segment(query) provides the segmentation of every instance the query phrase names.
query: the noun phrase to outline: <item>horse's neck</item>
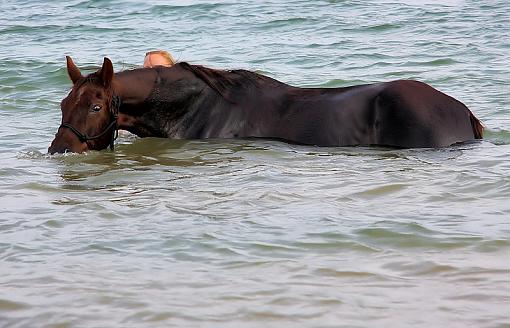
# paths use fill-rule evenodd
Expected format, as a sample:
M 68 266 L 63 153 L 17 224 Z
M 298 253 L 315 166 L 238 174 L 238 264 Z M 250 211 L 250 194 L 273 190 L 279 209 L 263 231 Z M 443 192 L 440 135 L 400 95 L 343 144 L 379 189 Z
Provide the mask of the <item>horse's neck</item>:
M 115 74 L 114 85 L 114 92 L 121 97 L 123 103 L 135 105 L 145 100 L 153 88 L 155 77 L 155 73 L 148 70 L 134 70 L 132 71 L 126 71 Z
M 197 79 L 191 72 L 181 72 L 177 66 L 176 70 L 162 69 L 136 70 L 117 74 L 116 78 L 115 91 L 123 101 L 120 108 L 118 121 L 120 129 L 126 130 L 143 137 L 151 136 L 160 137 L 184 137 L 186 127 L 181 122 L 185 116 L 190 115 L 190 111 L 198 111 L 197 103 L 205 98 L 206 94 L 202 94 L 204 83 Z
M 278 124 L 278 119 L 271 111 L 274 106 L 268 106 L 267 103 L 281 103 L 290 87 L 279 82 L 268 80 L 263 88 L 257 83 L 250 83 L 242 88 L 231 86 L 232 90 L 214 88 L 192 72 L 176 65 L 170 69 L 152 70 L 137 70 L 116 75 L 118 93 L 122 100 L 119 117 L 119 128 L 127 130 L 141 137 L 205 138 L 246 137 L 264 135 L 272 132 Z

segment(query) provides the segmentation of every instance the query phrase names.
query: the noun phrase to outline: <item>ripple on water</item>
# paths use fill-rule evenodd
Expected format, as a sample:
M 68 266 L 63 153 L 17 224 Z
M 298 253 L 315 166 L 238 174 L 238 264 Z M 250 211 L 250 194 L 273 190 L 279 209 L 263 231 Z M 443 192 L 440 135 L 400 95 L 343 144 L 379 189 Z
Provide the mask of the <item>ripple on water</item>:
M 486 129 L 485 132 L 484 136 L 485 140 L 493 143 L 496 145 L 510 145 L 510 131 L 506 130 L 496 130 Z
M 479 236 L 462 234 L 448 233 L 441 232 L 428 229 L 415 223 L 407 224 L 393 223 L 388 225 L 388 223 L 380 223 L 372 227 L 357 229 L 353 231 L 356 239 L 363 243 L 381 248 L 400 249 L 416 249 L 443 250 L 469 248 L 476 246 L 483 242 L 483 238 Z
M 4 299 L 0 299 L 0 311 L 15 311 L 22 310 L 26 309 L 30 307 L 30 305 L 22 302 L 16 302 L 9 300 Z
M 436 263 L 432 261 L 424 261 L 418 262 L 415 261 L 411 262 L 393 262 L 385 264 L 382 268 L 394 271 L 401 275 L 417 277 L 415 276 L 430 276 L 445 275 L 452 274 L 458 272 L 459 268 L 451 265 Z
M 365 198 L 367 199 L 390 195 L 396 193 L 404 192 L 408 188 L 412 186 L 405 184 L 387 184 L 387 185 L 372 187 L 370 189 L 360 192 L 358 192 L 350 196 L 357 197 Z

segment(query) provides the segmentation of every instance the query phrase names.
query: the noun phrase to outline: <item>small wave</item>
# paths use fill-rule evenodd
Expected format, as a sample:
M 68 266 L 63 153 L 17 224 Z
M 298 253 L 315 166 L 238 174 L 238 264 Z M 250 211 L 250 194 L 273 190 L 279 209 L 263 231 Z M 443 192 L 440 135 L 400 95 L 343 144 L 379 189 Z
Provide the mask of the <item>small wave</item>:
M 450 265 L 446 265 L 437 263 L 430 261 L 416 262 L 395 262 L 389 263 L 384 265 L 384 268 L 392 270 L 397 272 L 400 274 L 404 274 L 407 276 L 411 275 L 414 276 L 420 276 L 439 275 L 457 272 L 459 268 Z
M 282 251 L 287 252 L 291 251 L 292 252 L 299 252 L 299 248 L 293 245 L 286 245 L 281 243 L 269 242 L 264 242 L 258 241 L 260 242 L 256 242 L 246 243 L 250 248 L 260 250 L 260 251 L 275 252 Z
M 455 235 L 445 234 L 435 231 L 430 230 L 422 226 L 415 223 L 410 224 L 387 224 L 383 222 L 375 226 L 359 229 L 354 231 L 357 236 L 359 241 L 381 248 L 389 247 L 404 248 L 422 248 L 451 249 L 462 248 L 475 246 L 484 240 L 481 237 L 472 235 Z
M 40 158 L 47 159 L 54 159 L 61 160 L 67 158 L 73 158 L 85 156 L 89 153 L 79 153 L 68 152 L 64 153 L 59 153 L 51 154 L 45 153 L 40 157 L 31 158 L 34 159 Z
M 224 3 L 206 3 L 204 4 L 198 3 L 194 4 L 186 5 L 171 5 L 169 4 L 155 5 L 151 8 L 151 12 L 157 14 L 165 14 L 178 12 L 182 12 L 199 11 L 204 12 L 208 11 L 229 5 L 230 4 Z
M 79 25 L 66 27 L 67 31 L 68 32 L 91 33 L 93 34 L 98 33 L 105 33 L 103 34 L 114 32 L 131 32 L 135 29 L 131 28 L 123 27 L 116 27 L 109 25 L 89 25 L 81 24 Z
M 294 18 L 282 19 L 277 19 L 268 21 L 260 25 L 260 28 L 264 29 L 273 28 L 286 27 L 290 28 L 293 25 L 297 25 L 299 24 L 306 23 L 310 24 L 312 20 L 307 18 L 297 17 L 292 17 Z
M 417 71 L 402 70 L 398 71 L 393 71 L 382 74 L 383 79 L 387 78 L 390 79 L 398 78 L 411 79 L 418 79 L 422 75 L 422 71 Z
M 355 27 L 347 26 L 343 26 L 341 27 L 343 31 L 351 33 L 357 33 L 361 34 L 370 33 L 377 33 L 391 31 L 396 29 L 400 29 L 402 26 L 398 24 L 386 23 L 383 24 L 369 25 Z M 327 27 L 328 31 L 331 28 Z
M 28 308 L 28 305 L 24 303 L 12 301 L 4 299 L 0 299 L 0 311 L 13 311 L 22 310 Z
M 401 26 L 396 24 L 386 23 L 384 24 L 380 24 L 372 26 L 366 28 L 367 31 L 383 32 L 385 31 L 397 29 L 402 27 Z
M 319 276 L 337 278 L 359 279 L 374 278 L 379 278 L 379 275 L 371 272 L 358 271 L 346 270 L 341 270 L 330 268 L 321 268 L 314 270 L 314 274 L 316 274 Z
M 301 17 L 292 17 L 294 18 L 282 19 L 278 19 L 270 21 L 268 22 L 270 23 L 279 25 L 280 24 L 288 24 L 299 23 L 308 21 L 308 19 Z
M 65 221 L 53 219 L 48 219 L 50 220 L 47 220 L 40 225 L 41 226 L 48 229 L 52 229 L 61 228 L 65 225 L 64 222 Z
M 16 156 L 17 159 L 41 159 L 46 157 L 47 155 L 46 153 L 42 153 L 42 152 L 36 149 L 30 149 L 28 150 L 19 152 Z
M 84 203 L 85 202 L 74 199 L 71 199 L 67 197 L 62 197 L 62 198 L 51 201 L 51 204 L 56 205 L 79 205 Z
M 68 8 L 89 8 L 93 6 L 94 4 L 98 4 L 104 1 L 100 0 L 85 0 L 87 1 L 82 1 L 72 4 L 70 4 L 64 5 Z
M 44 32 L 45 34 L 49 34 L 61 32 L 65 30 L 65 26 L 53 25 L 40 25 L 36 26 L 20 25 L 14 25 L 0 30 L 0 35 L 4 34 L 8 35 L 15 34 L 27 35 L 33 32 Z
M 338 87 L 342 87 L 349 86 L 355 84 L 355 82 L 347 80 L 339 79 L 333 79 L 331 80 L 330 80 L 325 83 L 319 85 L 316 87 L 331 88 Z
M 452 58 L 439 58 L 441 59 L 437 59 L 426 61 L 409 61 L 401 65 L 404 66 L 433 66 L 431 67 L 444 66 L 453 65 L 458 63 L 458 61 Z
M 483 242 L 478 245 L 477 250 L 481 252 L 500 252 L 505 249 L 510 251 L 510 240 L 502 239 L 497 239 L 495 240 L 487 240 Z
M 486 129 L 484 133 L 484 139 L 496 145 L 506 145 L 510 144 L 510 131 L 502 130 L 488 130 Z
M 362 198 L 372 198 L 381 197 L 394 194 L 395 193 L 401 192 L 407 189 L 408 185 L 404 184 L 386 184 L 388 185 L 379 186 L 365 190 L 357 193 L 354 195 Z
M 290 246 L 297 247 L 300 249 L 309 251 L 312 250 L 316 250 L 324 252 L 331 251 L 332 253 L 336 253 L 340 250 L 355 250 L 359 252 L 377 252 L 378 250 L 374 248 L 355 242 L 351 240 L 338 240 L 336 241 L 299 241 L 291 243 Z
M 84 246 L 80 246 L 76 248 L 68 250 L 68 254 L 73 255 L 80 255 L 101 254 L 99 253 L 106 254 L 123 254 L 127 253 L 127 251 L 118 247 L 111 246 L 106 243 L 102 243 L 96 242 L 97 243 L 92 243 Z

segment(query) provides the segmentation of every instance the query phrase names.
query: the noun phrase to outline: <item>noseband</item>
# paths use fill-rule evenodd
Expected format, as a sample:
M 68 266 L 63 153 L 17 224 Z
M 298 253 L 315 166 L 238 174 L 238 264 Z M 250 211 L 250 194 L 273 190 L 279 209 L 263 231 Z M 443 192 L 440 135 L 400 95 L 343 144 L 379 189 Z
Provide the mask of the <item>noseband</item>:
M 111 116 L 110 122 L 104 130 L 98 134 L 94 136 L 87 136 L 86 134 L 82 133 L 72 125 L 68 123 L 62 123 L 59 128 L 67 128 L 73 132 L 78 138 L 81 142 L 85 142 L 97 139 L 101 137 L 106 134 L 109 130 L 113 128 L 111 136 L 110 145 L 110 149 L 114 151 L 114 142 L 118 136 L 118 130 L 117 121 L 119 110 L 121 104 L 121 100 L 119 96 L 114 95 L 111 102 L 110 107 L 110 112 Z

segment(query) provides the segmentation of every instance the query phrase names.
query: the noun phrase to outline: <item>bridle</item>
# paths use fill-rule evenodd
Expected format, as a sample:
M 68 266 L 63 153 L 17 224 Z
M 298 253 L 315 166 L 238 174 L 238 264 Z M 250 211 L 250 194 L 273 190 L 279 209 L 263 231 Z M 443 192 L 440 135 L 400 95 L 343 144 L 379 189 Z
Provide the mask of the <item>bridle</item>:
M 94 136 L 88 136 L 80 131 L 69 123 L 65 122 L 60 125 L 59 128 L 67 128 L 73 132 L 78 138 L 82 143 L 100 138 L 106 134 L 107 134 L 109 130 L 113 128 L 110 141 L 110 149 L 114 151 L 114 142 L 118 137 L 118 128 L 117 121 L 120 105 L 121 107 L 121 100 L 119 96 L 113 95 L 112 100 L 110 106 L 110 122 L 104 130 L 98 134 Z

